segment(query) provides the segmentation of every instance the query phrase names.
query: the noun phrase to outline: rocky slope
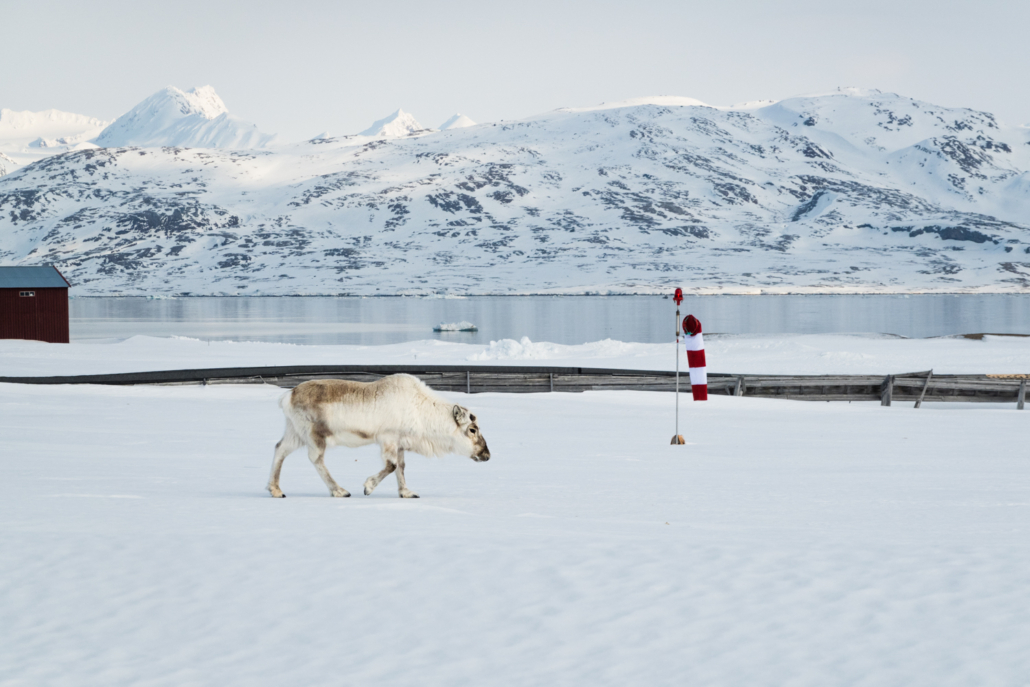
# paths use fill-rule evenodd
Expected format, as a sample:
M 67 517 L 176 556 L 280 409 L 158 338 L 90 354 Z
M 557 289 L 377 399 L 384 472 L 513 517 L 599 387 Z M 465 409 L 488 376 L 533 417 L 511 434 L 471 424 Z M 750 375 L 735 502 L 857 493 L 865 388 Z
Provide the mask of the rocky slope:
M 653 292 L 676 285 L 702 292 L 817 292 L 1030 291 L 1030 130 L 1002 126 L 988 113 L 942 107 L 876 91 L 848 91 L 733 108 L 715 108 L 684 98 L 653 98 L 550 113 L 529 119 L 389 137 L 351 136 L 252 150 L 123 147 L 83 150 L 52 157 L 0 179 L 0 264 L 57 263 L 82 294 L 305 294 Z

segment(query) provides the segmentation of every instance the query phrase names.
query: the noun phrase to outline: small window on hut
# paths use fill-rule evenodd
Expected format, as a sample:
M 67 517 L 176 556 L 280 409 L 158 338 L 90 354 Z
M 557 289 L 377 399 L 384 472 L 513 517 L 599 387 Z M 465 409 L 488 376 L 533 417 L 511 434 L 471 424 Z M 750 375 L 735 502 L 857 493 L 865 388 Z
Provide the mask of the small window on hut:
M 33 297 L 35 296 L 35 292 L 33 291 L 21 291 L 19 295 L 22 297 Z

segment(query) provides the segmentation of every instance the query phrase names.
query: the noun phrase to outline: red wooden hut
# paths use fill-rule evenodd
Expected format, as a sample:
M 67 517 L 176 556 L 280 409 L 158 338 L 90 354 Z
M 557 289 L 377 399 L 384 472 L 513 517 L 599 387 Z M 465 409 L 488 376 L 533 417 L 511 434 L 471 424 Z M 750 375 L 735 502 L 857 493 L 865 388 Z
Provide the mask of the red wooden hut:
M 51 266 L 16 266 L 12 267 L 0 267 L 0 339 L 23 339 L 38 340 L 53 343 L 69 343 L 69 315 L 68 292 L 70 285 L 56 268 Z

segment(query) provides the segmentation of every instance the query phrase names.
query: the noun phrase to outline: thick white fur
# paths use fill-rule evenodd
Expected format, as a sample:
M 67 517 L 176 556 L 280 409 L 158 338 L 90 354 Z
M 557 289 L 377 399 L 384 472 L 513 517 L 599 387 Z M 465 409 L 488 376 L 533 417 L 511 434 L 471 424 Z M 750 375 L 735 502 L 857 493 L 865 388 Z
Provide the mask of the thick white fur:
M 418 378 L 404 374 L 396 374 L 365 384 L 358 384 L 358 390 L 330 402 L 295 406 L 293 391 L 283 394 L 279 402 L 286 418 L 284 437 L 277 445 L 268 487 L 273 496 L 283 496 L 279 483 L 279 473 L 285 456 L 302 446 L 307 446 L 309 456 L 333 496 L 349 496 L 348 492 L 337 485 L 324 466 L 324 449 L 330 446 L 358 447 L 374 443 L 380 446 L 385 470 L 365 481 L 365 493 L 369 494 L 385 476 L 396 470 L 399 492 L 402 497 L 418 497 L 406 487 L 404 476 L 404 451 L 411 451 L 430 457 L 454 453 L 478 460 L 489 460 L 489 452 L 472 415 L 467 410 L 439 396 Z

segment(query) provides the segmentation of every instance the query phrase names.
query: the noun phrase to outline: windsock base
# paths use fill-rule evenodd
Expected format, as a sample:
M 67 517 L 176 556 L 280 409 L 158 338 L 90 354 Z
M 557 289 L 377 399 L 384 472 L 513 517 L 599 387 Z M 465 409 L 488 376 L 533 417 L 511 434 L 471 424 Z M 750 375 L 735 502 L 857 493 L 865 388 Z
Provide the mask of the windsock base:
M 683 435 L 675 435 L 671 441 L 671 445 L 685 445 L 685 441 Z

